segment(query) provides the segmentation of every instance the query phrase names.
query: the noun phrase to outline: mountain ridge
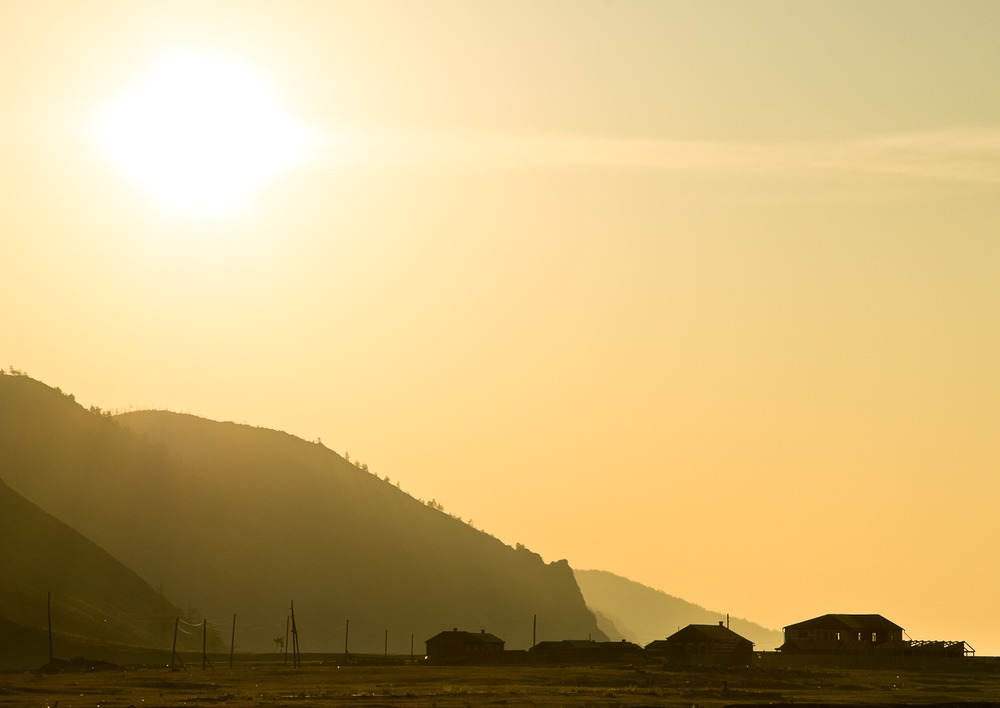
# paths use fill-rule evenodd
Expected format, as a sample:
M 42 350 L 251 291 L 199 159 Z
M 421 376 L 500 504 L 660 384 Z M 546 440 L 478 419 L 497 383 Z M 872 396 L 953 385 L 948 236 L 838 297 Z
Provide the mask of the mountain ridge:
M 112 417 L 83 409 L 65 394 L 25 376 L 0 376 L 0 468 L 10 471 L 9 486 L 91 539 L 174 600 L 211 619 L 240 615 L 237 649 L 270 650 L 285 627 L 290 600 L 294 602 L 303 651 L 343 650 L 350 621 L 350 651 L 382 651 L 386 635 L 395 652 L 451 627 L 488 630 L 507 639 L 510 649 L 530 646 L 534 615 L 540 618 L 541 637 L 602 636 L 566 561 L 547 563 L 527 549 L 515 548 L 415 499 L 322 446 L 282 432 L 161 411 L 142 411 Z

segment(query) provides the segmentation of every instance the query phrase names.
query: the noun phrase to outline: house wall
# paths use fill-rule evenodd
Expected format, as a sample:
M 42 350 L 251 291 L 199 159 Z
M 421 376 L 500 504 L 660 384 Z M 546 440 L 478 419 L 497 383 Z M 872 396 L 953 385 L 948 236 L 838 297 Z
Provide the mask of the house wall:
M 852 630 L 835 627 L 827 628 L 814 627 L 810 628 L 786 628 L 785 633 L 785 641 L 792 640 L 806 641 L 818 645 L 827 645 L 831 648 L 853 645 L 875 645 L 890 641 L 902 641 L 901 632 L 897 630 Z
M 856 669 L 948 670 L 952 671 L 962 667 L 981 666 L 995 672 L 996 667 L 986 664 L 984 659 L 947 657 L 923 656 L 904 653 L 874 653 L 810 653 L 791 654 L 779 652 L 755 652 L 755 665 L 766 668 L 805 668 L 814 667 Z

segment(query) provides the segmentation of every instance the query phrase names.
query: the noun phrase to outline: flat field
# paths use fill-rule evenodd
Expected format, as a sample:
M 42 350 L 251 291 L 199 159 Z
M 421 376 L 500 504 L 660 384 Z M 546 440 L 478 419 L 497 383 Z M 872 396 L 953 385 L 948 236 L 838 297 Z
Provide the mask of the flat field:
M 305 662 L 299 669 L 267 662 L 220 668 L 190 667 L 172 672 L 167 667 L 68 671 L 58 673 L 16 672 L 0 674 L 0 706 L 67 708 L 251 707 L 263 708 L 358 705 L 368 708 L 409 706 L 443 708 L 474 706 L 534 707 L 575 706 L 663 706 L 840 705 L 955 705 L 1000 707 L 1000 667 L 993 663 L 977 665 L 965 662 L 954 670 L 827 669 L 777 668 L 667 670 L 661 666 L 532 667 L 431 666 L 425 665 L 365 666 Z

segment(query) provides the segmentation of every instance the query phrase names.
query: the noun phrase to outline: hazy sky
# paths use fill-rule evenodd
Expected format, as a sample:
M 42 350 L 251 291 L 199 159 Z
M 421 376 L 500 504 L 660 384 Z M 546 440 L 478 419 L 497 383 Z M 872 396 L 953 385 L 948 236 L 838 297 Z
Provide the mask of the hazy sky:
M 779 627 L 828 612 L 882 613 L 917 639 L 965 639 L 981 654 L 1000 654 L 997 612 L 1000 473 L 1000 3 L 983 1 L 593 2 L 0 2 L 0 360 L 101 408 L 163 408 L 278 429 L 323 442 L 504 540 L 580 567 L 606 569 L 714 609 Z M 165 205 L 98 140 L 100 117 L 138 91 L 156 94 L 155 66 L 178 53 L 212 57 L 255 76 L 273 103 L 221 119 L 236 148 L 216 173 L 196 165 L 178 180 L 212 192 L 249 173 L 260 146 L 254 121 L 274 109 L 305 132 L 304 151 L 227 213 L 198 215 Z M 210 90 L 183 115 L 208 122 L 229 94 Z M 155 125 L 139 136 L 174 155 Z M 188 100 L 164 96 L 159 112 Z

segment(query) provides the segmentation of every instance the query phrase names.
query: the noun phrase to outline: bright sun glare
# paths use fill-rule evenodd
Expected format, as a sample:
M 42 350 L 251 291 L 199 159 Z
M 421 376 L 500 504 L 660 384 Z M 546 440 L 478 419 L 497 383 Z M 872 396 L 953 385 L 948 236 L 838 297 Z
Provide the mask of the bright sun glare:
M 310 131 L 283 110 L 278 100 L 250 67 L 231 59 L 202 53 L 184 53 L 163 58 L 137 86 L 101 111 L 96 124 L 99 142 L 113 162 L 157 201 L 174 214 L 195 217 L 217 217 L 235 213 L 267 182 L 304 163 L 315 140 Z

